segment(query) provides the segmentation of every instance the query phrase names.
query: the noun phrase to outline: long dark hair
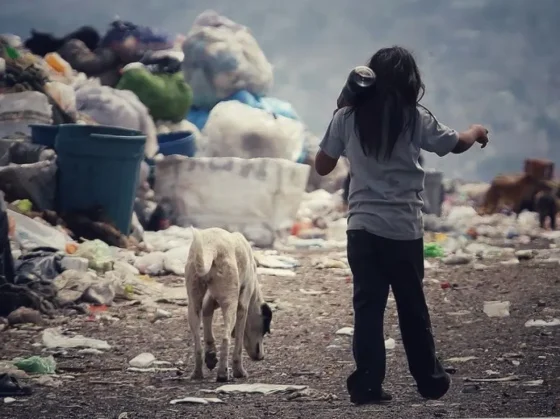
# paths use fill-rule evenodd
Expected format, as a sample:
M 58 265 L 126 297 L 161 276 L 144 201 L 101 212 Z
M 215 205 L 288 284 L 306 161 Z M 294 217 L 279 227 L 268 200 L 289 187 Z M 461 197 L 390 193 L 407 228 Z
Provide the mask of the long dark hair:
M 418 114 L 416 110 L 425 90 L 418 67 L 412 54 L 404 48 L 395 46 L 390 48 L 384 48 L 375 53 L 367 65 L 375 72 L 376 82 L 372 90 L 362 97 L 358 98 L 350 107 L 349 115 L 354 114 L 355 118 L 355 130 L 365 155 L 374 155 L 378 161 L 382 151 L 384 160 L 388 160 L 391 156 L 399 136 L 409 128 L 414 131 Z

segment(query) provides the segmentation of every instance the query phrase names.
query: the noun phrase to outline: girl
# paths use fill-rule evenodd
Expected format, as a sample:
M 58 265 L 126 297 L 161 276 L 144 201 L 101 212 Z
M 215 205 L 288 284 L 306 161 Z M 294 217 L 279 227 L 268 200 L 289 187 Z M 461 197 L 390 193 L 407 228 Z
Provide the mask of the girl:
M 444 156 L 450 153 L 464 153 L 476 142 L 486 147 L 488 130 L 477 124 L 460 133 L 443 125 L 419 102 L 423 95 L 424 89 L 419 70 L 411 53 L 402 47 L 380 49 L 371 59 L 368 65 L 376 75 L 375 85 L 366 95 L 336 112 L 321 143 L 315 162 L 316 171 L 322 176 L 329 174 L 335 167 L 340 156 L 344 153 L 349 160 L 351 171 L 349 194 L 348 236 L 347 253 L 353 276 L 354 339 L 353 348 L 356 369 L 346 381 L 351 400 L 355 404 L 376 403 L 391 400 L 391 396 L 382 389 L 385 373 L 386 358 L 383 327 L 384 314 L 390 286 L 395 298 L 402 338 L 411 373 L 417 384 L 418 391 L 424 398 L 439 399 L 445 395 L 450 385 L 450 377 L 444 370 L 436 355 L 430 320 L 422 285 L 424 275 L 422 201 L 420 195 L 423 190 L 424 172 L 418 161 L 421 149 Z

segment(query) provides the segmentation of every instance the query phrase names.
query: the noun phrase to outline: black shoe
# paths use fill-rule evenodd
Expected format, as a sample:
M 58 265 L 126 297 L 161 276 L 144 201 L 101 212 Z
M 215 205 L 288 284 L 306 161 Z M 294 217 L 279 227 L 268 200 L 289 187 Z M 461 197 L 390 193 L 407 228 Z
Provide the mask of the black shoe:
M 385 391 L 381 389 L 380 391 L 369 391 L 359 394 L 351 394 L 350 400 L 353 404 L 357 405 L 374 404 L 382 404 L 388 402 L 392 400 L 392 396 Z
M 452 380 L 449 374 L 445 373 L 445 377 L 437 383 L 437 385 L 432 384 L 428 389 L 427 386 L 422 386 L 418 385 L 418 390 L 421 396 L 426 399 L 431 400 L 438 400 L 445 396 L 450 388 Z

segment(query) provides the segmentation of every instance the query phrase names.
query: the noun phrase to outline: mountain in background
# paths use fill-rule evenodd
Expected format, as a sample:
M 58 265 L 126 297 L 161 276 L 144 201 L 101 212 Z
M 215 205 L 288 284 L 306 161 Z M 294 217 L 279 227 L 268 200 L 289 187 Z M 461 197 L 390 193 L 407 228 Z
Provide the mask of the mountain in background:
M 325 130 L 348 71 L 356 65 L 363 64 L 380 47 L 400 44 L 413 50 L 418 60 L 427 88 L 424 104 L 445 124 L 460 130 L 472 123 L 483 123 L 491 129 L 491 145 L 484 150 L 473 150 L 462 156 L 451 156 L 440 159 L 432 155 L 426 156 L 428 165 L 445 171 L 448 176 L 470 179 L 490 180 L 497 172 L 521 170 L 525 157 L 548 158 L 560 163 L 560 51 L 556 45 L 560 37 L 560 0 L 379 0 L 342 2 L 337 0 L 285 0 L 278 2 L 247 0 L 180 1 L 176 0 L 100 0 L 89 2 L 70 0 L 27 0 L 19 2 L 4 2 L 0 19 L 0 31 L 27 37 L 31 28 L 52 32 L 62 35 L 88 23 L 103 31 L 116 15 L 139 24 L 148 25 L 186 34 L 198 13 L 211 8 L 250 28 L 275 68 L 275 85 L 273 95 L 291 102 L 309 127 L 320 136 Z

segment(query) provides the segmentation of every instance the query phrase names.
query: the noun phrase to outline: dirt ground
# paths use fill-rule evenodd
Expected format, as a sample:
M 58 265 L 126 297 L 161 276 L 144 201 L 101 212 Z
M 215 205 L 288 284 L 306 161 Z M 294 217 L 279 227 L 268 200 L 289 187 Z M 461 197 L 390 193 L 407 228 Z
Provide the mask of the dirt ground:
M 172 304 L 160 304 L 161 308 L 172 312 L 172 318 L 153 322 L 149 310 L 141 306 L 114 306 L 107 313 L 120 319 L 114 322 L 77 317 L 56 319 L 53 323 L 73 332 L 108 341 L 112 349 L 102 354 L 80 355 L 77 350 L 56 351 L 58 388 L 33 384 L 34 394 L 10 404 L 0 404 L 0 418 L 131 418 L 301 418 L 366 418 L 547 417 L 560 416 L 560 327 L 524 327 L 526 320 L 560 317 L 560 265 L 531 260 L 511 267 L 486 260 L 487 270 L 476 270 L 470 266 L 453 267 L 440 265 L 426 271 L 426 288 L 439 354 L 443 360 L 458 357 L 477 357 L 467 362 L 445 361 L 446 367 L 456 369 L 451 390 L 443 400 L 426 402 L 417 394 L 408 371 L 398 328 L 394 301 L 390 300 L 386 317 L 386 337 L 396 339 L 396 348 L 388 351 L 388 370 L 386 386 L 395 399 L 386 406 L 355 407 L 350 404 L 345 389 L 345 380 L 353 367 L 350 348 L 351 338 L 334 334 L 339 328 L 352 325 L 351 286 L 344 271 L 313 268 L 312 261 L 330 252 L 294 254 L 302 264 L 295 277 L 262 277 L 265 295 L 275 308 L 272 335 L 266 338 L 266 359 L 261 362 L 246 361 L 249 383 L 292 384 L 307 385 L 316 392 L 293 399 L 287 395 L 217 395 L 226 403 L 208 405 L 170 404 L 171 400 L 188 396 L 207 396 L 199 390 L 216 388 L 215 373 L 206 371 L 204 382 L 192 382 L 188 378 L 192 369 L 192 341 L 185 318 L 186 307 Z M 44 354 L 41 347 L 41 328 L 8 329 L 0 333 L 1 359 Z M 152 352 L 158 360 L 171 362 L 180 371 L 145 373 L 127 371 L 128 361 L 142 352 Z M 511 301 L 510 317 L 489 319 L 483 312 L 483 302 L 491 300 Z M 510 377 L 517 376 L 517 381 L 471 383 L 469 379 Z M 166 278 L 168 282 L 181 283 L 181 278 Z M 446 281 L 452 286 L 446 289 L 440 285 Z M 308 291 L 323 291 L 315 296 Z

